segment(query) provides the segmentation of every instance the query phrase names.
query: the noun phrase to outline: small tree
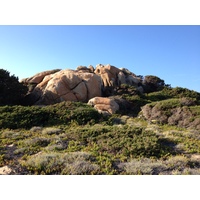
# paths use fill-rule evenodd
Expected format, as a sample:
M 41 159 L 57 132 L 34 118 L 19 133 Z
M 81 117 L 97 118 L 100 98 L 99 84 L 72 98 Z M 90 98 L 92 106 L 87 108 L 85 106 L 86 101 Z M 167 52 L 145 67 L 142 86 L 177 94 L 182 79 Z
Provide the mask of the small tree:
M 144 85 L 144 89 L 146 93 L 148 93 L 162 90 L 164 88 L 165 84 L 164 80 L 163 80 L 156 76 L 148 75 L 149 76 L 145 76 L 143 83 Z
M 17 105 L 22 103 L 21 101 L 27 92 L 27 87 L 25 86 L 21 83 L 19 83 L 18 78 L 13 75 L 9 75 L 11 74 L 6 70 L 2 69 L 0 69 L 0 105 Z

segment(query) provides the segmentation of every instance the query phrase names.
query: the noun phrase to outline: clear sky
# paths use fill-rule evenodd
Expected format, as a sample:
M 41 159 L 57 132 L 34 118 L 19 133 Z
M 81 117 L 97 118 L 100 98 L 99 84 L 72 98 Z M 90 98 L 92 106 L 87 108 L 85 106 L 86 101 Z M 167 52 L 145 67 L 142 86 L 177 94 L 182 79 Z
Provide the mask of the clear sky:
M 82 25 L 56 25 L 36 26 L 32 25 L 22 26 L 9 26 L 0 25 L 0 68 L 8 70 L 11 74 L 15 74 L 20 79 L 32 76 L 39 72 L 52 69 L 75 69 L 80 65 L 86 66 L 93 65 L 94 67 L 98 64 L 110 64 L 119 68 L 123 67 L 128 69 L 138 75 L 155 75 L 165 80 L 165 84 L 171 84 L 172 87 L 180 86 L 200 92 L 200 26 L 184 25 L 162 25 L 139 25 Z

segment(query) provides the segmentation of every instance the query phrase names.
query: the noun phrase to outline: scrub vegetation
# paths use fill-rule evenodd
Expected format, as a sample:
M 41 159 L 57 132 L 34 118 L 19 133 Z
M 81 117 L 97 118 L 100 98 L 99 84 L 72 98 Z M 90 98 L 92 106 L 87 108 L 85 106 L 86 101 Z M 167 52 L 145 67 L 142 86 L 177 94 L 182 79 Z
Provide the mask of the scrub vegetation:
M 42 174 L 79 175 L 196 175 L 200 174 L 200 93 L 183 88 L 173 88 L 159 84 L 154 93 L 150 87 L 147 88 L 148 92 L 142 94 L 138 93 L 133 86 L 124 85 L 116 91 L 113 97 L 119 105 L 120 109 L 117 113 L 109 116 L 105 116 L 99 113 L 92 107 L 85 103 L 77 102 L 64 102 L 52 105 L 40 106 L 0 105 L 0 173 L 2 168 L 6 167 L 10 169 L 7 174 L 17 174 L 38 175 Z

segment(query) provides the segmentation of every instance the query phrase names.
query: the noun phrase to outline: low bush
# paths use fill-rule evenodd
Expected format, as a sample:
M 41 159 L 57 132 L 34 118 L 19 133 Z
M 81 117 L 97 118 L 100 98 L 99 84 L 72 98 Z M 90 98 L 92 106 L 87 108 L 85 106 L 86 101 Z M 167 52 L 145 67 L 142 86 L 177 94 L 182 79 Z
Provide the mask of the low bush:
M 23 141 L 24 145 L 22 146 L 34 146 L 32 147 L 37 146 L 44 147 L 48 145 L 50 143 L 50 139 L 42 137 L 38 137 L 29 139 Z
M 35 126 L 30 129 L 31 132 L 35 132 L 42 131 L 42 127 L 38 126 Z
M 90 174 L 94 173 L 94 174 L 98 171 L 99 167 L 99 166 L 93 163 L 92 162 L 92 156 L 88 153 L 80 152 L 76 152 L 74 153 L 42 153 L 28 157 L 26 161 L 21 162 L 22 166 L 26 167 L 27 169 L 35 174 L 63 174 L 74 175 L 79 174 L 77 175 L 86 174 Z
M 181 127 L 197 129 L 199 130 L 200 128 L 200 119 L 199 121 L 200 115 L 200 106 L 195 105 L 194 107 L 195 102 L 193 99 L 189 98 L 181 98 L 177 99 L 169 99 L 156 102 L 153 102 L 142 107 L 141 113 L 140 113 L 144 118 L 150 122 L 155 119 L 158 123 L 163 124 L 175 125 Z
M 35 126 L 43 126 L 48 121 L 49 113 L 42 108 L 35 106 L 28 107 L 20 106 L 2 106 L 4 107 L 0 107 L 0 126 L 3 128 L 17 129 L 18 128 L 29 128 Z
M 42 131 L 42 134 L 52 135 L 53 134 L 59 134 L 63 131 L 62 130 L 58 128 L 48 127 L 46 129 L 45 127 Z
M 133 159 L 129 162 L 119 163 L 118 166 L 118 170 L 120 170 L 122 174 L 137 175 L 162 175 L 166 174 L 171 175 L 188 175 L 192 174 L 196 175 L 200 174 L 200 172 L 199 168 L 192 166 L 191 165 L 191 159 L 186 157 L 182 155 L 178 155 L 176 156 L 172 156 L 165 160 L 149 159 L 150 158 L 138 159 Z
M 119 169 L 124 170 L 125 172 L 125 174 L 134 175 L 150 175 L 159 174 L 161 172 L 166 170 L 167 168 L 166 164 L 164 162 L 160 161 L 153 160 L 148 158 L 144 158 L 146 159 L 139 159 L 141 160 L 134 159 L 129 162 L 125 163 L 122 163 L 118 165 Z
M 70 148 L 75 147 L 78 141 L 79 150 L 84 149 L 86 145 L 88 150 L 94 146 L 98 149 L 96 153 L 99 155 L 103 153 L 103 152 L 107 152 L 111 155 L 118 155 L 120 158 L 120 155 L 126 156 L 127 158 L 132 156 L 137 157 L 161 157 L 168 154 L 172 153 L 170 149 L 164 144 L 164 140 L 159 138 L 155 133 L 150 131 L 146 131 L 141 128 L 128 126 L 125 125 L 120 127 L 116 126 L 105 126 L 95 127 L 76 129 L 68 131 L 65 137 L 73 141 L 77 141 L 74 143 L 70 143 Z
M 194 104 L 199 104 L 200 102 L 200 93 L 199 93 L 195 91 L 184 88 L 178 87 L 172 88 L 168 87 L 164 87 L 164 89 L 160 91 L 154 92 L 149 93 L 144 95 L 143 98 L 148 100 L 152 102 L 164 100 L 168 99 L 177 98 L 175 99 L 181 98 L 191 99 L 191 103 Z
M 4 106 L 0 107 L 0 127 L 5 128 L 15 129 L 20 128 L 24 128 L 28 129 L 34 126 L 41 126 L 64 125 L 68 124 L 72 121 L 76 121 L 78 125 L 83 125 L 88 123 L 93 124 L 100 120 L 101 116 L 95 109 L 88 105 L 83 103 L 77 102 L 63 102 L 58 104 L 41 107 L 37 106 Z

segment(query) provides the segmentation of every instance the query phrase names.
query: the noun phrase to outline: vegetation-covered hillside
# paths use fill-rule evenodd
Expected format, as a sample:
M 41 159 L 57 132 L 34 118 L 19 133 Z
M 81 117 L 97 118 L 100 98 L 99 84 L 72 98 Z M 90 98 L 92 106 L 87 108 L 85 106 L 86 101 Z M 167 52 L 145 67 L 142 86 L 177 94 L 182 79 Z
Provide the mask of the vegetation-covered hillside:
M 148 86 L 148 92 L 141 93 L 137 91 L 135 87 L 124 84 L 114 92 L 112 97 L 119 105 L 119 110 L 113 115 L 104 115 L 99 113 L 91 106 L 86 103 L 68 101 L 46 106 L 38 106 L 4 105 L 0 106 L 0 174 L 99 174 L 103 175 L 114 174 L 180 174 L 200 174 L 200 93 L 183 88 L 172 88 L 166 85 L 162 85 L 162 87 L 152 92 Z

